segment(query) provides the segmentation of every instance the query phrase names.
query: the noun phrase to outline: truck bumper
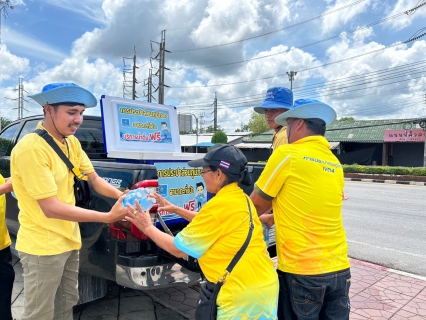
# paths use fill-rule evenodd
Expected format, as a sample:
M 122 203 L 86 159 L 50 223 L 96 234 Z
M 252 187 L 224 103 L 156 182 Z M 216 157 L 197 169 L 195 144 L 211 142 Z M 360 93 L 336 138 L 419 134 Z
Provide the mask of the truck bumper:
M 181 284 L 192 284 L 200 280 L 201 278 L 199 273 L 193 272 L 170 260 L 160 261 L 148 257 L 145 259 L 138 258 L 138 261 L 129 261 L 129 258 L 119 257 L 116 267 L 116 280 L 117 284 L 130 288 L 141 290 L 154 289 Z

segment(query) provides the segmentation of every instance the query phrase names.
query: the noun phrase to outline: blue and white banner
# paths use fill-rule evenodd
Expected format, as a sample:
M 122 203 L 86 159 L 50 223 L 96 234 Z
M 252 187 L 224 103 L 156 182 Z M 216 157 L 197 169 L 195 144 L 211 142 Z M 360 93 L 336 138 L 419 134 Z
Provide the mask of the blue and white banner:
M 171 203 L 188 210 L 198 212 L 207 201 L 207 192 L 205 184 L 201 176 L 202 168 L 197 168 L 189 167 L 186 162 L 156 162 L 155 165 L 157 170 L 158 180 L 158 193 Z M 174 219 L 178 217 L 177 215 L 166 212 L 160 212 L 160 214 L 164 220 Z

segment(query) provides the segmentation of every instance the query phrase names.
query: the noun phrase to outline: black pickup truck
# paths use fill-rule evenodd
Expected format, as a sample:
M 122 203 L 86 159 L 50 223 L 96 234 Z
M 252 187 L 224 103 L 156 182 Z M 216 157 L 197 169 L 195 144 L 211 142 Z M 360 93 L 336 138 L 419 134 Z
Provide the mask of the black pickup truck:
M 79 282 L 80 304 L 103 297 L 107 291 L 107 281 L 110 280 L 126 287 L 143 290 L 173 285 L 194 283 L 200 279 L 199 269 L 195 260 L 191 257 L 186 260 L 173 257 L 159 247 L 130 223 L 126 221 L 122 221 L 110 224 L 96 223 L 80 223 L 82 246 L 80 253 L 80 267 Z M 121 160 L 108 158 L 104 152 L 104 143 L 102 123 L 101 118 L 96 116 L 84 116 L 84 121 L 75 134 L 87 154 L 92 161 L 96 171 L 100 176 L 114 186 L 122 190 L 128 189 L 142 181 L 154 182 L 157 177 L 157 173 L 154 165 L 139 163 L 126 163 Z M 37 123 L 43 119 L 41 115 L 21 119 L 14 122 L 4 128 L 0 135 L 0 173 L 5 177 L 10 177 L 10 154 L 16 143 L 26 134 L 35 130 Z M 19 225 L 18 216 L 19 211 L 16 199 L 8 193 L 7 198 L 6 223 L 12 239 L 12 251 L 16 254 L 14 246 Z M 94 197 L 90 207 L 95 210 L 108 212 L 116 200 L 105 197 L 94 192 Z M 248 167 L 256 179 L 263 169 L 263 165 L 252 165 Z M 169 230 L 176 235 L 187 224 L 183 222 L 172 226 Z M 270 248 L 273 254 L 275 247 L 274 230 L 270 234 Z M 248 195 L 253 188 L 244 188 Z

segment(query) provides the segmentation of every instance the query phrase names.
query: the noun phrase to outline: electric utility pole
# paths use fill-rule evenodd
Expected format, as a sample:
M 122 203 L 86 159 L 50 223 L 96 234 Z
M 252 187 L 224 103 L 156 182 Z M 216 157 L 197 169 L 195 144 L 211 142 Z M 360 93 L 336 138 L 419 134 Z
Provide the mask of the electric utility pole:
M 160 51 L 156 58 L 159 57 L 159 68 L 157 72 L 159 77 L 158 96 L 158 103 L 160 104 L 164 104 L 164 87 L 169 87 L 165 84 L 164 77 L 164 70 L 171 70 L 165 67 L 165 52 L 171 52 L 165 49 L 165 31 L 164 29 L 161 33 Z
M 24 100 L 23 95 L 24 90 L 23 85 L 23 78 L 19 78 L 18 93 L 18 119 L 22 119 L 23 117 L 23 112 L 24 108 L 23 103 Z
M 24 101 L 28 102 L 28 101 L 24 99 L 24 92 L 27 92 L 24 90 L 23 79 L 21 76 L 19 79 L 18 89 L 13 89 L 14 91 L 18 91 L 18 98 L 14 98 L 14 99 L 6 97 L 4 98 L 7 99 L 17 101 L 18 101 L 18 106 L 17 108 L 13 108 L 14 110 L 18 110 L 18 119 L 22 119 L 23 117 L 23 111 L 29 111 L 24 108 Z
M 152 97 L 153 99 L 152 92 L 152 70 L 150 67 L 149 71 L 149 75 L 148 78 L 146 82 L 144 82 L 144 87 L 146 84 L 147 88 L 147 94 L 145 96 L 147 97 L 147 101 L 150 102 L 152 102 Z
M 135 47 L 137 46 L 134 46 L 133 67 L 133 71 L 132 88 L 132 100 L 135 100 L 136 98 L 136 82 L 137 84 L 136 75 L 136 70 L 138 67 L 136 65 L 136 52 Z
M 214 132 L 218 131 L 217 130 L 217 94 L 215 91 L 214 107 Z
M 294 80 L 295 75 L 296 77 L 297 72 L 293 71 L 289 71 L 291 72 L 286 72 L 289 78 L 289 80 L 291 83 L 291 88 L 290 88 L 292 91 L 292 84 Z

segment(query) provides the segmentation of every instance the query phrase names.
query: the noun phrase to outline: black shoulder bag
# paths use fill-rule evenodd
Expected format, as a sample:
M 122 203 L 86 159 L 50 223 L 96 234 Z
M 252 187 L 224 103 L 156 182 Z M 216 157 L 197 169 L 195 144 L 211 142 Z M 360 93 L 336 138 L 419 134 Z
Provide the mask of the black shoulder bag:
M 75 167 L 60 148 L 54 141 L 52 137 L 48 134 L 46 130 L 38 129 L 33 131 L 46 140 L 46 141 L 54 150 L 67 166 L 74 175 L 74 187 L 75 205 L 84 208 L 88 208 L 91 202 L 92 198 L 92 194 L 90 184 L 88 178 L 85 174 L 80 172 L 78 168 Z
M 218 294 L 221 288 L 225 282 L 226 278 L 232 271 L 244 253 L 250 242 L 252 234 L 254 228 L 251 209 L 248 197 L 246 198 L 249 210 L 250 220 L 249 233 L 243 245 L 232 260 L 226 269 L 224 275 L 220 278 L 216 284 L 213 283 L 207 280 L 201 282 L 201 287 L 198 304 L 197 304 L 195 312 L 195 320 L 215 320 L 217 316 L 217 302 L 216 302 Z

